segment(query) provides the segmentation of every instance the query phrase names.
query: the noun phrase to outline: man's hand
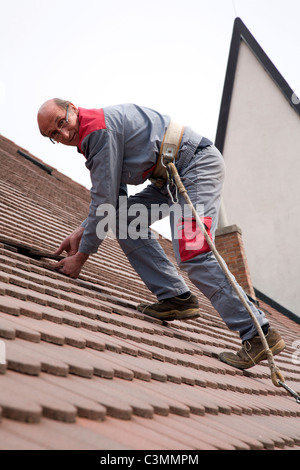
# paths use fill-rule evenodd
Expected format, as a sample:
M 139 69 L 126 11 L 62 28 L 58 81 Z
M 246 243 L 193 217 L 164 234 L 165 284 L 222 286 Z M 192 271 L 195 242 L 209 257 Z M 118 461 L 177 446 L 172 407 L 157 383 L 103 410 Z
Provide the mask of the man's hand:
M 80 226 L 77 229 L 64 240 L 54 254 L 57 255 L 61 254 L 63 251 L 67 251 L 68 257 L 76 254 L 78 251 L 81 239 L 84 231 L 84 227 Z
M 68 256 L 62 260 L 57 263 L 52 265 L 58 272 L 66 275 L 73 278 L 77 278 L 79 275 L 81 270 L 89 255 L 78 251 L 80 243 L 84 230 L 83 226 L 80 226 L 62 242 L 60 246 L 54 254 L 57 255 L 61 254 L 64 251 L 66 251 Z
M 78 278 L 78 277 L 83 266 L 89 256 L 90 255 L 78 252 L 75 255 L 69 256 L 60 261 L 54 265 L 54 267 L 59 273 L 64 274 L 72 278 Z

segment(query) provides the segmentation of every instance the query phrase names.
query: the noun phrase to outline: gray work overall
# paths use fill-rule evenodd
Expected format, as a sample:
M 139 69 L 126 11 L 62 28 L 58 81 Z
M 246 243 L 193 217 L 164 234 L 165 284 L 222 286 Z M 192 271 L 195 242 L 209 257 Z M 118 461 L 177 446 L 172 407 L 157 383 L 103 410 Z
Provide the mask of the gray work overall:
M 151 184 L 139 193 L 126 199 L 126 207 L 129 214 L 135 204 L 147 211 L 140 228 L 142 237 L 123 236 L 134 221 L 135 215 L 120 214 L 125 204 L 118 204 L 120 191 L 126 191 L 126 184 L 139 185 L 151 176 L 151 169 L 156 163 L 166 130 L 170 122 L 170 117 L 153 110 L 132 104 L 125 104 L 101 109 L 86 110 L 79 107 L 80 137 L 79 150 L 86 157 L 86 166 L 90 171 L 92 183 L 90 208 L 88 217 L 82 224 L 85 228 L 78 251 L 89 254 L 96 253 L 106 234 L 99 232 L 98 228 L 104 216 L 104 210 L 99 217 L 99 208 L 108 206 L 114 209 L 116 217 L 116 232 L 120 245 L 130 262 L 152 293 L 156 295 L 158 300 L 174 297 L 189 290 L 183 279 L 165 254 L 161 246 L 148 226 L 155 221 L 153 205 L 174 209 L 174 205 L 165 186 L 160 189 Z M 187 213 L 184 198 L 180 196 L 176 211 L 172 210 L 170 218 L 174 252 L 180 268 L 186 272 L 193 283 L 211 302 L 230 330 L 238 331 L 243 341 L 252 338 L 257 332 L 248 313 L 235 293 L 212 253 L 200 247 L 194 249 L 191 239 L 186 236 L 186 229 L 192 226 L 191 214 Z M 212 239 L 217 228 L 219 207 L 224 178 L 224 161 L 222 155 L 211 142 L 189 128 L 185 127 L 176 163 L 179 174 L 193 204 L 207 223 Z M 269 323 L 263 313 L 247 299 L 261 326 Z M 161 217 L 158 210 L 157 218 Z

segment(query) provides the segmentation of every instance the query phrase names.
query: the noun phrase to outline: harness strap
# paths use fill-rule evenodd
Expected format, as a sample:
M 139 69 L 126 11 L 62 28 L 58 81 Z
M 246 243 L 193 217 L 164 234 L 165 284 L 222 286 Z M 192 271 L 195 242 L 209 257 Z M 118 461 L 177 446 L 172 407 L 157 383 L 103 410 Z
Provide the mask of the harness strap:
M 161 188 L 163 187 L 167 180 L 167 175 L 166 166 L 168 163 L 176 161 L 177 157 L 184 131 L 184 126 L 181 125 L 173 121 L 171 121 L 164 136 L 161 146 L 160 151 L 157 162 L 153 170 L 151 175 L 150 180 L 156 187 Z

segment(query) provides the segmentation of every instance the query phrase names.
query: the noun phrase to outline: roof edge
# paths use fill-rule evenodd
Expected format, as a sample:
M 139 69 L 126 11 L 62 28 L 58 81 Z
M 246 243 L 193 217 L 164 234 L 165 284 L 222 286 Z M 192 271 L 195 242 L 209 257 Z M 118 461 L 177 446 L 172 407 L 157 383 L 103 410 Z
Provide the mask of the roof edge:
M 276 302 L 276 301 L 264 294 L 254 287 L 255 294 L 258 299 L 264 302 L 272 308 L 273 308 L 287 317 L 291 320 L 300 325 L 300 317 L 296 314 L 292 312 Z

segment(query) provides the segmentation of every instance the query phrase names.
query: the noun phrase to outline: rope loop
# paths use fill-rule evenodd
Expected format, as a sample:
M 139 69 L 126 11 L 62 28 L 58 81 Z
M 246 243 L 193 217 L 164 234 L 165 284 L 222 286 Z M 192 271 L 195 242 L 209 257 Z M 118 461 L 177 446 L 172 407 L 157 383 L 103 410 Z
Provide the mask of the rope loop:
M 281 387 L 281 383 L 284 383 L 285 381 L 284 377 L 283 376 L 278 368 L 276 368 L 276 370 L 271 373 L 271 378 L 274 385 L 274 386 L 279 387 Z

